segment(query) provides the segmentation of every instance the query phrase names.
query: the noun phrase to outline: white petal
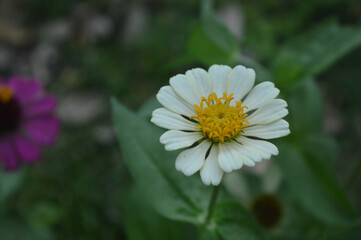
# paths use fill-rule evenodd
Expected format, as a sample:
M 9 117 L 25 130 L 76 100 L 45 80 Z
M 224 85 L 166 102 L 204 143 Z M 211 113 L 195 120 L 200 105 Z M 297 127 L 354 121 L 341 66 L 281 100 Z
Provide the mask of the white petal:
M 289 126 L 288 122 L 282 119 L 277 121 L 270 124 L 264 125 L 256 125 L 249 127 L 247 127 L 243 129 L 244 133 L 243 135 L 248 136 L 252 136 L 260 138 L 267 139 L 277 138 L 288 135 L 290 133 Z
M 263 159 L 261 152 L 259 151 L 255 148 L 250 146 L 242 145 L 243 150 L 249 154 L 249 157 L 252 161 L 257 162 L 261 162 Z
M 209 69 L 208 71 L 213 83 L 213 93 L 214 91 L 217 95 L 219 97 L 223 96 L 223 93 L 226 92 L 226 87 L 229 73 L 230 73 L 232 69 L 228 66 L 222 65 L 212 65 Z
M 211 184 L 216 186 L 220 184 L 223 175 L 223 171 L 220 167 L 218 161 L 218 157 L 219 153 L 218 146 L 214 145 L 213 145 L 209 154 L 200 172 L 201 178 L 204 184 L 209 185 Z
M 200 132 L 185 132 L 177 130 L 170 130 L 166 132 L 160 137 L 160 142 L 165 145 L 165 150 L 170 151 L 190 146 L 202 138 L 203 138 L 203 134 Z
M 255 166 L 255 161 L 260 161 L 262 157 L 261 156 L 261 155 L 257 153 L 258 152 L 253 153 L 253 150 L 248 148 L 241 144 L 236 142 L 232 142 L 233 146 L 232 145 L 233 150 L 238 151 L 239 153 L 242 157 L 243 163 L 244 165 L 252 167 Z
M 249 108 L 244 111 L 247 112 L 251 110 L 262 106 L 266 104 L 273 99 L 278 95 L 280 91 L 276 88 L 275 88 L 273 83 L 271 82 L 262 82 L 254 87 L 245 99 L 242 105 L 247 107 Z
M 193 80 L 196 85 L 201 97 L 203 96 L 207 98 L 210 93 L 211 95 L 212 91 L 212 83 L 211 79 L 209 75 L 205 70 L 198 68 L 194 69 L 193 69 L 186 72 L 186 76 L 189 78 L 193 79 Z M 198 105 L 199 105 L 199 103 L 195 103 Z
M 243 145 L 239 144 L 238 143 L 237 150 L 242 154 L 243 158 L 243 164 L 249 167 L 254 167 L 255 165 L 255 155 L 253 154 L 249 151 L 245 149 Z M 258 157 L 257 154 L 256 157 Z
M 153 111 L 151 121 L 152 122 L 156 125 L 160 127 L 168 129 L 181 130 L 186 130 L 195 131 L 197 126 L 197 124 L 187 120 L 180 115 L 168 110 L 164 108 L 160 108 Z
M 270 159 L 271 155 L 278 155 L 279 152 L 278 151 L 277 147 L 273 144 L 269 142 L 261 140 L 255 140 L 241 136 L 237 138 L 237 142 L 238 141 L 244 145 L 255 149 L 262 155 L 262 159 Z
M 219 157 L 218 155 L 219 166 L 226 172 L 230 172 L 234 170 L 240 169 L 243 165 L 243 155 L 237 149 L 239 144 L 233 141 L 228 143 L 223 144 L 219 144 Z
M 254 167 L 255 166 L 255 162 L 249 158 L 244 158 L 244 165 L 245 165 L 249 167 Z
M 255 72 L 254 70 L 250 68 L 246 68 L 243 66 L 239 65 L 232 70 L 229 75 L 229 79 L 227 83 L 227 94 L 234 94 L 234 98 L 236 101 L 240 101 L 252 88 L 254 84 L 255 80 Z
M 199 170 L 203 165 L 205 160 L 206 153 L 210 147 L 210 143 L 208 141 L 204 141 L 195 147 L 184 151 L 179 154 L 176 160 L 175 165 L 177 170 L 182 172 L 187 176 L 189 176 L 193 174 Z
M 193 106 L 195 104 L 199 104 L 201 99 L 201 97 L 196 85 L 193 80 L 189 78 L 182 74 L 178 74 L 170 79 L 170 84 L 172 88 L 180 97 Z
M 287 105 L 286 101 L 285 101 L 281 99 L 273 99 L 268 103 L 257 109 L 256 111 L 246 118 L 249 122 L 250 125 L 263 124 L 267 124 L 278 120 L 282 118 L 288 114 L 288 110 L 286 109 Z
M 185 101 L 176 94 L 170 86 L 165 86 L 161 88 L 156 96 L 159 102 L 167 109 L 175 112 L 189 117 L 195 115 L 194 107 Z

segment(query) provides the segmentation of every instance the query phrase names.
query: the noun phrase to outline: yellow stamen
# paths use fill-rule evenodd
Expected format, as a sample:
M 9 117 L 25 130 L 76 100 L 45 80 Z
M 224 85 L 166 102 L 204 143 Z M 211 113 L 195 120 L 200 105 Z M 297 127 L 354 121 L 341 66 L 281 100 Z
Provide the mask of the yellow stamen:
M 202 129 L 204 136 L 212 141 L 217 143 L 219 142 L 223 143 L 232 139 L 240 133 L 242 129 L 249 125 L 248 121 L 243 119 L 248 115 L 244 113 L 244 109 L 248 107 L 244 106 L 241 106 L 242 102 L 240 101 L 236 101 L 234 106 L 230 106 L 230 102 L 234 99 L 233 94 L 228 95 L 224 92 L 223 97 L 219 98 L 217 97 L 216 93 L 209 94 L 208 98 L 202 97 L 200 104 L 200 106 L 194 105 L 197 116 L 192 116 L 191 119 L 197 119 L 200 125 L 195 128 L 198 129 Z M 204 109 L 204 102 L 207 105 Z
M 10 88 L 6 86 L 0 86 L 0 102 L 3 103 L 7 103 L 12 99 L 13 95 L 13 90 Z

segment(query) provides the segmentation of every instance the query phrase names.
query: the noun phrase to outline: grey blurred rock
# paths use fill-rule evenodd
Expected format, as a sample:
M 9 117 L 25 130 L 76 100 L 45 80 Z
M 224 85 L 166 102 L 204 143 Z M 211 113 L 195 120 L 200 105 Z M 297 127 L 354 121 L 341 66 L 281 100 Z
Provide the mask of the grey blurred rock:
M 221 8 L 218 12 L 218 13 L 220 17 L 224 22 L 230 31 L 239 39 L 243 38 L 244 30 L 244 15 L 243 13 L 240 5 L 232 3 L 230 3 Z
M 14 60 L 14 64 L 10 66 L 11 71 L 15 74 L 13 75 L 24 76 L 33 76 L 33 74 L 29 58 L 28 56 L 24 56 L 20 55 L 21 56 L 16 56 L 16 59 Z
M 60 43 L 65 41 L 72 37 L 72 26 L 70 21 L 66 19 L 58 19 L 58 20 L 47 23 L 41 30 L 41 37 L 43 41 L 49 41 L 55 43 Z
M 113 23 L 110 17 L 103 15 L 96 15 L 88 19 L 88 20 L 85 24 L 83 31 L 83 36 L 82 36 L 85 41 L 93 43 L 99 40 L 107 37 L 112 33 L 113 29 L 114 28 Z
M 42 81 L 43 82 L 48 82 L 51 78 L 52 71 L 51 70 L 51 64 L 56 62 L 57 56 L 57 51 L 56 47 L 52 44 L 46 43 L 45 42 L 37 45 L 33 52 L 31 56 L 31 62 L 30 60 L 31 67 L 34 77 Z
M 267 167 L 261 176 L 261 180 L 262 190 L 269 193 L 273 193 L 277 192 L 281 185 L 282 179 L 282 175 L 281 171 L 278 166 L 274 161 L 269 161 L 265 160 L 268 162 Z
M 123 33 L 123 39 L 124 43 L 131 43 L 142 37 L 145 32 L 146 25 L 148 17 L 147 16 L 146 9 L 141 5 L 137 4 L 133 4 L 133 5 L 130 9 L 128 14 L 126 18 Z
M 64 123 L 67 123 L 73 125 L 81 125 L 89 123 L 99 117 L 104 112 L 105 102 L 102 96 L 95 94 L 85 93 L 87 94 L 74 94 L 69 95 L 62 99 L 59 104 L 58 110 L 58 114 Z
M 245 177 L 239 172 L 243 169 L 235 171 L 225 174 L 224 177 L 223 184 L 228 191 L 238 200 L 241 201 L 245 201 L 247 202 L 251 200 L 251 191 L 248 186 Z
M 266 172 L 268 167 L 269 167 L 270 163 L 270 161 L 273 161 L 272 158 L 268 160 L 262 160 L 261 162 L 255 163 L 257 164 L 253 167 L 244 167 L 245 170 L 253 173 L 259 176 L 261 176 Z
M 106 145 L 109 144 L 113 143 L 115 140 L 116 139 L 114 130 L 112 126 L 110 125 L 103 125 L 95 128 L 93 133 L 95 139 L 98 143 Z
M 325 133 L 334 134 L 340 133 L 343 129 L 342 121 L 340 115 L 340 113 L 337 108 L 332 106 L 331 104 L 327 104 L 325 108 L 325 114 L 323 124 L 323 129 Z
M 0 69 L 5 69 L 12 65 L 14 60 L 14 55 L 12 51 L 8 48 L 1 46 L 0 47 Z

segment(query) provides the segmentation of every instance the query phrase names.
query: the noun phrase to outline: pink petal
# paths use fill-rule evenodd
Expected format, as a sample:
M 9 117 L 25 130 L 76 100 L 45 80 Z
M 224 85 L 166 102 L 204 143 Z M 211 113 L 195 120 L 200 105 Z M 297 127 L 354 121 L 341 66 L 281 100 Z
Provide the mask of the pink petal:
M 23 104 L 34 99 L 35 98 L 41 93 L 42 87 L 41 83 L 38 81 L 32 79 L 28 80 L 26 80 L 20 77 L 14 77 L 10 78 L 7 84 L 9 86 L 13 88 L 15 96 L 20 103 Z
M 56 107 L 57 103 L 55 99 L 52 95 L 47 95 L 39 101 L 36 102 L 30 105 L 24 109 L 24 113 L 26 117 L 32 117 L 47 114 L 52 113 Z
M 25 131 L 30 139 L 35 141 L 43 145 L 51 145 L 56 140 L 58 132 L 60 125 L 60 123 L 58 119 L 54 117 L 50 117 L 46 118 L 38 118 L 30 119 L 25 122 L 24 127 Z
M 1 142 L 0 143 L 0 161 L 4 163 L 3 164 L 5 168 L 5 170 L 9 170 L 9 171 L 17 169 L 19 165 L 15 150 L 10 141 L 3 141 Z
M 40 158 L 40 150 L 38 146 L 32 142 L 18 135 L 14 137 L 14 144 L 18 154 L 20 158 L 26 162 L 33 162 L 38 159 Z

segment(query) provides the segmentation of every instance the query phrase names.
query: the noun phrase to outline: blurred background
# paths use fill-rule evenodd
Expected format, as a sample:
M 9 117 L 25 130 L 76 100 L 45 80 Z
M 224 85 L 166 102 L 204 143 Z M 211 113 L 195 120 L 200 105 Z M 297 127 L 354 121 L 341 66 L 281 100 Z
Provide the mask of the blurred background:
M 273 76 L 280 78 L 278 87 L 287 94 L 291 83 L 287 80 L 294 72 L 291 66 L 272 67 L 285 44 L 309 31 L 318 34 L 318 29 L 340 29 L 345 26 L 355 29 L 361 26 L 361 2 L 357 0 L 322 0 L 306 1 L 288 0 L 238 1 L 215 1 L 214 14 L 232 38 L 231 43 L 218 50 L 206 39 L 199 30 L 207 20 L 201 16 L 202 8 L 201 1 L 187 0 L 140 0 L 136 1 L 116 0 L 67 0 L 57 1 L 35 0 L 0 0 L 0 77 L 5 78 L 15 75 L 37 78 L 58 98 L 58 114 L 62 124 L 58 141 L 53 147 L 45 150 L 42 159 L 34 165 L 24 166 L 16 172 L 0 173 L 0 239 L 137 239 L 130 229 L 143 226 L 140 222 L 127 222 L 126 214 L 128 190 L 132 183 L 132 179 L 122 160 L 122 155 L 112 128 L 109 97 L 114 96 L 127 106 L 135 111 L 155 95 L 161 86 L 168 84 L 169 77 L 193 67 L 207 68 L 212 63 L 253 66 L 278 69 Z M 350 38 L 336 43 L 328 52 L 337 52 L 348 44 L 352 45 L 328 62 L 315 78 L 322 100 L 322 116 L 321 133 L 334 137 L 338 149 L 334 164 L 337 181 L 357 211 L 361 210 L 361 57 L 361 46 Z M 244 192 L 231 185 L 228 191 L 251 206 L 262 191 L 256 186 L 265 167 L 261 165 L 255 169 L 245 169 L 248 181 L 255 185 L 245 199 Z M 323 46 L 334 39 L 324 38 L 314 46 Z M 319 236 L 317 230 L 311 229 L 307 236 Z M 171 233 L 163 233 L 164 239 L 175 239 Z M 308 44 L 309 39 L 300 39 L 300 43 Z M 174 226 L 166 231 L 179 232 Z M 260 74 L 260 81 L 267 78 Z M 218 36 L 221 44 L 223 36 Z M 308 98 L 307 94 L 300 96 Z

